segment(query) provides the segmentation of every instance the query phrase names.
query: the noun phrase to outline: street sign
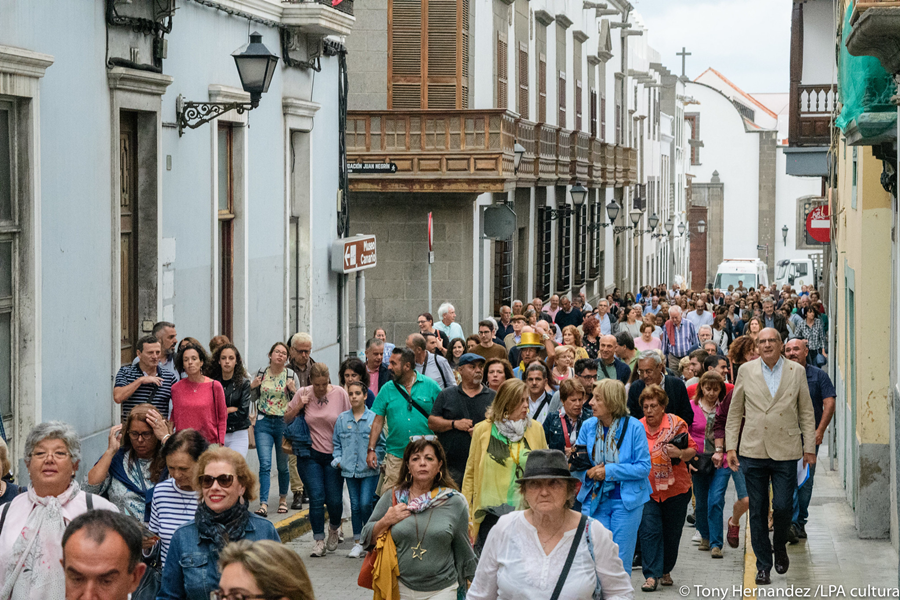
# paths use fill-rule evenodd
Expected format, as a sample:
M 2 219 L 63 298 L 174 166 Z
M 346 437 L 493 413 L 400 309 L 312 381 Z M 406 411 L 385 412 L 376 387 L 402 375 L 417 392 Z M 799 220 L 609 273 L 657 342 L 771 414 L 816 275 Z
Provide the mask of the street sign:
M 484 225 L 483 229 L 485 237 L 495 239 L 509 239 L 514 235 L 517 223 L 516 214 L 512 208 L 506 204 L 494 204 L 485 208 L 484 213 Z
M 397 167 L 395 163 L 389 162 L 387 163 L 348 163 L 347 165 L 348 173 L 353 174 L 357 173 L 366 174 L 388 174 L 397 172 Z
M 376 237 L 372 235 L 359 235 L 335 240 L 332 244 L 331 267 L 333 271 L 345 274 L 371 268 L 376 266 Z
M 824 244 L 830 243 L 830 221 L 829 208 L 827 204 L 823 204 L 809 211 L 806 220 L 806 230 L 809 236 L 817 242 Z

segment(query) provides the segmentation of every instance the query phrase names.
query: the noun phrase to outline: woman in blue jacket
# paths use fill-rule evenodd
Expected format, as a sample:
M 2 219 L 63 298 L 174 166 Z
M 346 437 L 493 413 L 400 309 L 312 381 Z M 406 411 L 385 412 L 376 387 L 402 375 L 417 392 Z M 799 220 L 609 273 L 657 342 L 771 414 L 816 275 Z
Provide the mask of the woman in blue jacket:
M 591 467 L 584 471 L 577 473 L 583 484 L 577 498 L 582 504 L 582 513 L 598 520 L 611 531 L 625 570 L 630 573 L 644 504 L 649 500 L 651 492 L 649 477 L 651 466 L 649 448 L 643 425 L 640 421 L 628 415 L 625 386 L 616 379 L 605 379 L 594 384 L 591 405 L 594 416 L 584 422 L 577 439 L 578 446 L 585 446 Z
M 217 590 L 219 581 L 218 562 L 219 555 L 226 543 L 241 540 L 256 541 L 266 539 L 280 542 L 280 537 L 271 522 L 248 511 L 249 502 L 256 498 L 257 481 L 240 453 L 225 447 L 216 447 L 206 451 L 199 457 L 194 478 L 194 488 L 202 493 L 194 520 L 177 529 L 171 540 L 163 573 L 162 584 L 156 600 L 207 600 L 211 592 Z

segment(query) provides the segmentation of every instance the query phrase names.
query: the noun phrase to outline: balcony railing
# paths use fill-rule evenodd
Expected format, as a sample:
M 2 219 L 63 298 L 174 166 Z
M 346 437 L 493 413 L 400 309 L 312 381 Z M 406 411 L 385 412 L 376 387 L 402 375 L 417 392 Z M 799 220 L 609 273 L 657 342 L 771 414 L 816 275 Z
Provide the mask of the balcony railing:
M 282 25 L 291 28 L 299 28 L 305 33 L 346 36 L 350 34 L 355 21 L 353 0 L 342 0 L 339 4 L 333 5 L 332 0 L 282 0 Z
M 337 4 L 333 4 L 333 0 L 280 0 L 285 4 L 318 4 L 330 7 L 341 12 L 352 16 L 354 14 L 353 9 L 353 0 L 342 0 Z
M 900 7 L 900 0 L 860 0 L 855 3 L 850 21 L 851 25 L 854 25 L 864 11 L 870 8 L 891 8 Z
M 836 86 L 832 84 L 812 85 L 801 85 L 797 84 L 792 87 L 790 98 L 791 103 L 790 112 L 789 145 L 794 146 L 827 146 L 830 142 L 830 132 L 831 120 L 837 100 Z
M 348 111 L 346 140 L 349 163 L 396 164 L 396 172 L 355 172 L 350 175 L 351 190 L 361 192 L 389 191 L 482 193 L 507 191 L 517 187 L 565 185 L 578 181 L 589 187 L 633 185 L 636 181 L 636 150 L 620 147 L 592 139 L 586 132 L 574 132 L 551 125 L 527 121 L 504 109 L 466 110 L 411 110 Z M 514 170 L 514 145 L 517 141 L 526 149 L 516 174 Z

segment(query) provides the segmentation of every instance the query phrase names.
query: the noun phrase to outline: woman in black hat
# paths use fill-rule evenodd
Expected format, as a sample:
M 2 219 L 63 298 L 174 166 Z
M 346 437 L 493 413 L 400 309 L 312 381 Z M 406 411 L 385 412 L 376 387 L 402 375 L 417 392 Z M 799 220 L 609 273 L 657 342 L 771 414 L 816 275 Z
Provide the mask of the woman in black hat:
M 517 480 L 525 509 L 502 516 L 492 530 L 482 553 L 473 583 L 467 595 L 467 600 L 497 599 L 540 600 L 563 598 L 577 600 L 594 598 L 617 599 L 633 599 L 633 587 L 618 555 L 618 549 L 609 531 L 599 522 L 571 510 L 574 502 L 577 479 L 570 474 L 565 456 L 560 450 L 534 450 L 529 456 L 523 476 Z

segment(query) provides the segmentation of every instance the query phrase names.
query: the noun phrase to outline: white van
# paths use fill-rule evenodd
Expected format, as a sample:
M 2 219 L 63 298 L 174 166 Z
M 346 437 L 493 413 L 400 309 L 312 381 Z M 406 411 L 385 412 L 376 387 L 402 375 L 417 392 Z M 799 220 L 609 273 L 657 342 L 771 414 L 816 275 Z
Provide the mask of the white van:
M 744 289 L 765 287 L 769 286 L 766 264 L 757 258 L 737 258 L 725 260 L 719 265 L 713 287 L 716 289 L 727 290 L 730 285 L 738 289 L 739 282 L 743 282 Z
M 786 259 L 776 262 L 775 282 L 779 290 L 786 284 L 791 286 L 798 290 L 804 285 L 816 285 L 818 282 L 817 270 L 812 260 L 808 259 Z

